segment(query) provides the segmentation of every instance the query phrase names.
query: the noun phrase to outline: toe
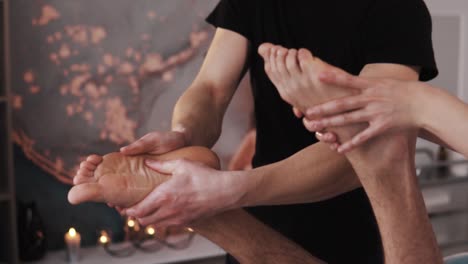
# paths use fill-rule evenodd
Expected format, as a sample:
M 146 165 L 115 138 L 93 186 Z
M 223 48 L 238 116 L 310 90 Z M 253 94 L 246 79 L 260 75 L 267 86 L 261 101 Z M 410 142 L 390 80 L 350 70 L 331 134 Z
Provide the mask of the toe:
M 97 166 L 98 165 L 102 162 L 103 159 L 102 156 L 96 155 L 91 155 L 87 157 L 86 161 L 87 161 Z
M 87 170 L 94 171 L 97 167 L 98 166 L 93 163 L 86 161 L 80 163 L 80 170 L 86 169 Z
M 270 50 L 273 46 L 273 44 L 269 43 L 264 43 L 259 46 L 258 51 L 259 55 L 263 57 L 264 60 L 269 60 L 269 54 Z
M 99 185 L 95 183 L 86 183 L 84 184 L 76 185 L 69 191 L 68 196 L 68 201 L 72 204 L 74 205 L 89 201 L 96 202 L 105 202 L 101 193 L 102 193 L 100 185 Z
M 307 71 L 311 65 L 311 64 L 314 60 L 314 57 L 310 51 L 302 48 L 298 52 L 298 58 L 300 67 L 302 71 Z
M 76 185 L 87 183 L 89 183 L 93 182 L 93 178 L 87 177 L 80 175 L 78 175 L 73 178 L 73 184 Z
M 269 53 L 269 70 L 268 75 L 271 80 L 276 86 L 279 85 L 278 68 L 277 70 L 276 59 L 276 47 L 272 47 Z
M 286 67 L 290 75 L 294 77 L 301 74 L 301 71 L 298 60 L 298 51 L 295 49 L 290 49 L 288 52 L 288 53 L 285 60 L 286 62 Z
M 286 61 L 286 56 L 288 52 L 288 50 L 282 47 L 278 47 L 277 51 L 276 52 L 276 65 L 278 72 L 280 78 L 284 79 L 289 78 L 289 72 L 287 71 L 286 64 L 285 59 Z

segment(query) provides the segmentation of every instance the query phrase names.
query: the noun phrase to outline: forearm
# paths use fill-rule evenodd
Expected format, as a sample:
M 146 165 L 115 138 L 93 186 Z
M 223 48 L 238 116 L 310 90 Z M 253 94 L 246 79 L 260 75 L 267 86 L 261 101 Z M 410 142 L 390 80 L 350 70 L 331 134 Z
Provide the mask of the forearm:
M 220 136 L 223 116 L 225 111 L 224 107 L 217 104 L 215 99 L 212 95 L 210 91 L 212 89 L 209 84 L 194 84 L 181 96 L 175 106 L 172 119 L 172 129 L 184 133 L 187 145 L 199 145 L 211 148 Z
M 354 167 L 369 198 L 378 223 L 383 243 L 386 263 L 441 263 L 442 260 L 415 175 L 414 160 L 414 140 L 410 134 L 387 134 L 348 154 L 350 160 Z
M 291 204 L 315 202 L 328 199 L 350 191 L 359 187 L 360 183 L 353 171 L 351 166 L 344 156 L 337 154 L 330 150 L 328 146 L 322 143 L 318 143 L 308 147 L 292 156 L 282 161 L 248 171 L 238 172 L 239 176 L 243 178 L 243 182 L 247 182 L 246 186 L 242 186 L 245 193 L 239 202 L 238 206 L 276 205 L 283 204 Z
M 468 133 L 468 105 L 459 99 L 442 90 L 425 85 L 420 87 L 419 86 L 418 95 L 417 109 L 415 109 L 418 113 L 419 126 L 424 130 L 435 136 L 442 142 L 438 142 L 432 138 L 428 138 L 437 143 L 441 143 L 462 154 L 468 157 L 468 143 L 466 140 L 466 136 Z
M 272 229 L 266 226 L 244 211 L 239 209 L 220 214 L 195 224 L 193 227 L 196 232 L 210 240 L 221 247 L 236 258 L 241 263 L 266 263 L 270 264 L 279 263 L 312 263 L 325 263 L 310 255 L 309 253 L 296 244 L 292 242 Z
M 183 133 L 186 141 L 186 145 L 199 145 L 210 147 L 217 141 L 221 132 L 222 122 L 223 117 L 229 103 L 236 90 L 237 86 L 247 70 L 246 66 L 246 62 L 248 58 L 250 44 L 246 38 L 235 32 L 218 28 L 206 56 L 203 64 L 197 76 L 190 87 L 187 89 L 178 101 L 174 109 L 172 121 L 172 129 Z

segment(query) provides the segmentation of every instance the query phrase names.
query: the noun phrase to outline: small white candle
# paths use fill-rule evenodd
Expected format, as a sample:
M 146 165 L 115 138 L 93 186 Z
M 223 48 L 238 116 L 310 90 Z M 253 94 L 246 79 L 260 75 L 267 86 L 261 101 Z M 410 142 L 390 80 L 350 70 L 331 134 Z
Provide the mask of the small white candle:
M 80 249 L 81 237 L 79 233 L 72 227 L 69 230 L 65 235 L 65 240 L 67 247 L 67 258 L 68 262 L 73 263 L 79 262 L 79 253 Z
M 99 243 L 104 246 L 108 244 L 109 242 L 110 244 L 110 238 L 107 232 L 103 230 L 102 232 L 101 230 L 101 234 L 99 238 Z
M 156 231 L 154 227 L 150 225 L 151 226 L 147 226 L 145 229 L 146 234 L 152 237 L 153 236 L 155 235 Z

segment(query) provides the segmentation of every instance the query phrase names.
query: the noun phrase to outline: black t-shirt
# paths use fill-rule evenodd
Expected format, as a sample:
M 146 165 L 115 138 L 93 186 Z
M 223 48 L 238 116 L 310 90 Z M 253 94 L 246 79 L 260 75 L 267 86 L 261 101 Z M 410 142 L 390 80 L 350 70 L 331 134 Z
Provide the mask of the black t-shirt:
M 316 142 L 314 135 L 307 131 L 300 120 L 293 115 L 290 105 L 283 101 L 265 73 L 263 61 L 257 53 L 258 46 L 265 42 L 282 45 L 287 48 L 306 48 L 323 60 L 354 74 L 358 74 L 366 64 L 377 63 L 394 63 L 421 67 L 420 80 L 430 80 L 438 74 L 434 58 L 431 35 L 432 31 L 431 18 L 423 0 L 356 0 L 352 1 L 334 0 L 321 1 L 313 0 L 221 0 L 217 7 L 206 20 L 215 26 L 236 32 L 247 38 L 252 46 L 249 62 L 254 99 L 257 131 L 256 153 L 253 162 L 256 167 L 276 162 L 286 158 Z M 285 206 L 265 206 L 248 209 L 252 214 L 302 246 L 316 256 L 330 263 L 383 263 L 380 238 L 374 216 L 367 197 L 362 188 L 340 196 L 320 203 Z M 284 175 L 285 182 L 295 175 Z

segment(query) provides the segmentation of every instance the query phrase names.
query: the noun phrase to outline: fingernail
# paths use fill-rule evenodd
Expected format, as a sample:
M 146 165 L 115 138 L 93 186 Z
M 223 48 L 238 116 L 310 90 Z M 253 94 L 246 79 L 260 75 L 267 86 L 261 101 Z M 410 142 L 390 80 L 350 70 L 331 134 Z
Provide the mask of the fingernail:
M 121 153 L 122 152 L 128 149 L 128 147 L 126 146 L 121 148 L 120 149 Z

